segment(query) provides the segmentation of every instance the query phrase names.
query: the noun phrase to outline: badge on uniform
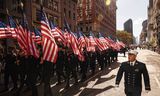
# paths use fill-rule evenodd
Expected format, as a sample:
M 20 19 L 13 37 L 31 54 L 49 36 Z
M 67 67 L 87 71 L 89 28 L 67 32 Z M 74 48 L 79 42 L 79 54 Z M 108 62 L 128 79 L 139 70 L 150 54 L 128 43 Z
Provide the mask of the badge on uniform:
M 135 69 L 135 72 L 138 72 L 139 70 L 140 69 Z

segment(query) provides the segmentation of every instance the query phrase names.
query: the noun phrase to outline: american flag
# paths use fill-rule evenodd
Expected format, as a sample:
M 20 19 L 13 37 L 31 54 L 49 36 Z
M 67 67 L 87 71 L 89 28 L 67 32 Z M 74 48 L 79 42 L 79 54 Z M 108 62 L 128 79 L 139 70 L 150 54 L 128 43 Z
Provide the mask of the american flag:
M 91 52 L 89 51 L 95 52 L 95 46 L 97 46 L 97 45 L 94 38 L 95 38 L 93 33 L 90 31 L 89 37 L 87 41 L 88 41 L 87 44 L 87 51 L 88 51 Z
M 54 37 L 51 32 L 51 28 L 50 28 L 48 20 L 45 13 L 41 10 L 41 28 L 40 26 L 41 30 L 42 38 L 43 52 L 43 60 L 49 61 L 55 63 L 57 59 L 58 51 L 58 47 L 55 41 Z
M 10 33 L 8 34 L 7 28 L 5 27 L 7 27 L 6 24 L 1 21 L 0 22 L 0 38 L 7 38 L 8 35 L 11 35 Z
M 41 44 L 42 42 L 41 43 L 42 40 L 40 30 L 38 28 L 34 28 L 34 31 L 32 33 L 32 37 L 37 44 Z
M 71 32 L 70 35 L 71 44 L 70 44 L 72 49 L 74 53 L 74 54 L 79 55 L 80 53 L 78 46 L 78 42 L 76 36 L 75 37 L 74 33 Z
M 78 44 L 80 51 L 83 51 L 84 47 L 86 47 L 86 42 L 84 37 L 82 33 L 82 32 L 79 31 L 78 34 L 79 32 Z
M 125 44 L 121 41 L 120 42 L 117 38 L 117 42 L 116 42 L 119 47 L 120 45 L 120 48 L 125 48 Z
M 7 25 L 1 21 L 0 22 L 0 38 L 11 38 L 12 36 L 11 30 L 10 26 Z
M 108 43 L 105 38 L 104 38 L 100 32 L 99 33 L 99 40 L 102 46 L 102 49 L 105 50 L 108 48 Z
M 114 42 L 114 41 L 106 37 L 105 38 L 107 42 L 109 47 L 113 47 L 114 45 L 113 46 Z
M 67 41 L 67 46 L 72 48 L 72 49 L 74 53 L 74 54 L 79 55 L 80 53 L 80 52 L 77 45 L 78 45 L 78 42 L 76 37 L 73 32 L 72 33 L 69 25 L 66 19 L 67 18 L 64 18 L 64 22 L 66 33 L 65 32 L 65 37 Z
M 109 42 L 110 47 L 115 50 L 119 50 L 119 46 L 118 48 L 116 42 L 109 37 L 107 38 L 108 37 L 104 38 Z
M 103 44 L 100 40 L 99 38 L 94 38 L 97 45 L 97 48 L 101 51 L 106 50 L 104 45 Z
M 17 28 L 16 24 L 13 19 L 12 16 L 9 16 L 9 28 L 13 38 L 16 38 L 17 34 L 16 33 L 17 29 L 16 26 Z
M 59 27 L 54 26 L 53 22 L 50 21 L 50 25 L 52 34 L 57 41 L 62 42 L 65 46 L 65 43 L 66 41 L 61 29 L 57 28 Z
M 82 61 L 84 61 L 84 57 L 81 53 L 78 47 L 78 42 L 77 38 L 73 32 L 72 33 L 68 23 L 67 22 L 65 18 L 64 21 L 65 28 L 67 32 L 65 32 L 65 39 L 66 37 L 68 47 L 71 47 L 74 54 L 77 55 L 78 55 L 78 59 Z
M 35 43 L 33 39 L 30 31 L 28 27 L 27 20 L 25 16 L 25 14 L 22 21 L 22 25 L 19 25 L 18 28 L 17 33 L 16 31 L 17 36 L 17 40 L 20 47 L 26 54 L 27 55 L 31 55 L 35 57 L 36 58 L 40 57 L 39 56 L 39 52 L 37 48 L 36 47 Z

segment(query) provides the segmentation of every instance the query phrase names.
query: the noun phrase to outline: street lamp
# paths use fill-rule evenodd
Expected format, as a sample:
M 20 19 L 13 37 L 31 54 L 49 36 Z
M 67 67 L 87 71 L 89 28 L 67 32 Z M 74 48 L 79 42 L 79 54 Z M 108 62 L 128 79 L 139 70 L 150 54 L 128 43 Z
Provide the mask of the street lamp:
M 106 0 L 106 5 L 109 6 L 111 2 L 111 0 Z

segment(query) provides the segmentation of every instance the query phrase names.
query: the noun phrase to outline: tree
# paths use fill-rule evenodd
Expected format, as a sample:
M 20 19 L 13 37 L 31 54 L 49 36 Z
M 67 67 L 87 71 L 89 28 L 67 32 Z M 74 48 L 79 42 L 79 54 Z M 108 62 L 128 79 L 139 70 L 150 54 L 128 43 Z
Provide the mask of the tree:
M 121 41 L 127 45 L 130 45 L 132 42 L 133 38 L 131 34 L 131 33 L 126 32 L 128 31 L 118 30 L 116 33 L 117 38 Z

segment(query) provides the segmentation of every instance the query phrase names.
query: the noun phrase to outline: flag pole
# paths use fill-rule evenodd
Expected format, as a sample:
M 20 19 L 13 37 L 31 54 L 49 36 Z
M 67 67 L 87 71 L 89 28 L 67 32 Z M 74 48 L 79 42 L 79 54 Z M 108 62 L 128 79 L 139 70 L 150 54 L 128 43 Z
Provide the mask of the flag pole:
M 8 52 L 8 48 L 7 41 L 8 41 L 6 37 L 4 40 L 4 45 L 5 49 L 4 47 L 4 53 L 7 54 Z M 6 8 L 7 17 L 8 15 L 9 15 L 8 8 Z M 9 22 L 8 18 L 7 18 L 7 22 Z M 8 26 L 8 25 L 7 24 L 7 26 Z

